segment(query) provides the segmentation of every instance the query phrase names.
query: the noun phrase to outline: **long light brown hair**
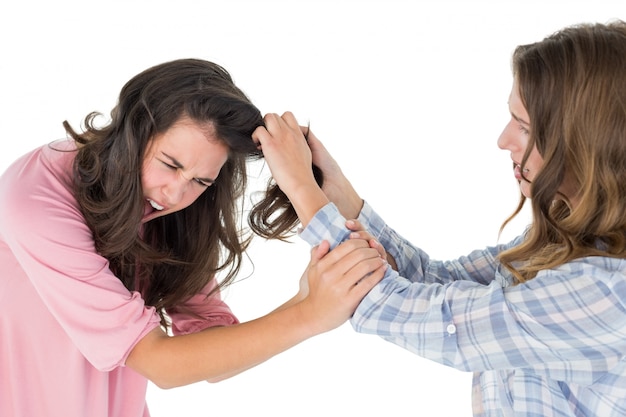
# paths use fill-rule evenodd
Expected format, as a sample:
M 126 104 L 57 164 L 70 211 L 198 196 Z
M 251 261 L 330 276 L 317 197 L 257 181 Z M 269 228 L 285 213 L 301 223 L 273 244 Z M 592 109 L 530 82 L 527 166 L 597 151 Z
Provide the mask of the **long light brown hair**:
M 235 84 L 227 70 L 214 63 L 197 59 L 180 59 L 151 67 L 129 80 L 120 92 L 118 103 L 111 113 L 110 120 L 104 127 L 96 127 L 97 112 L 85 117 L 83 132 L 78 133 L 64 121 L 65 130 L 79 144 L 74 164 L 74 191 L 83 214 L 93 234 L 96 250 L 110 261 L 110 268 L 129 290 L 140 290 L 147 305 L 154 306 L 161 315 L 163 325 L 167 326 L 166 311 L 181 304 L 204 288 L 219 273 L 223 273 L 219 288 L 231 283 L 240 269 L 243 255 L 252 237 L 242 229 L 240 219 L 247 182 L 247 162 L 263 157 L 251 137 L 253 131 L 264 123 L 261 113 Z M 141 182 L 143 156 L 150 141 L 155 135 L 166 131 L 183 116 L 211 130 L 229 148 L 229 156 L 214 184 L 205 190 L 195 202 L 183 210 L 157 218 L 141 225 L 145 204 Z M 250 210 L 249 223 L 255 233 L 267 238 L 284 238 L 298 222 L 292 206 L 276 186 L 269 184 L 269 193 Z
M 582 24 L 565 28 L 537 43 L 517 47 L 512 58 L 513 73 L 519 87 L 519 94 L 530 118 L 530 133 L 528 146 L 522 163 L 522 169 L 534 145 L 545 163 L 531 184 L 532 223 L 522 244 L 500 254 L 500 260 L 515 276 L 519 283 L 534 278 L 540 270 L 556 267 L 574 259 L 587 256 L 604 256 L 626 258 L 626 24 L 620 20 L 605 24 Z M 565 182 L 574 193 L 575 204 L 558 191 Z M 517 210 L 504 224 L 520 212 L 526 200 L 522 194 Z

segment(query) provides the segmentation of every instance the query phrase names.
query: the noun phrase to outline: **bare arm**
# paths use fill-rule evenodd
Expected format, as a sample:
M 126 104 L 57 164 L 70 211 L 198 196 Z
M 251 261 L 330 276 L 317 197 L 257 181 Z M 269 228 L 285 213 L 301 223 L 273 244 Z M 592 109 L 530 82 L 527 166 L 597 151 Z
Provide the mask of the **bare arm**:
M 159 327 L 139 341 L 128 357 L 126 364 L 162 388 L 169 388 L 206 380 L 214 382 L 230 377 L 257 365 L 311 337 L 338 327 L 349 318 L 362 298 L 383 276 L 386 265 L 376 250 L 369 247 L 366 241 L 358 239 L 345 242 L 329 253 L 327 242 L 313 249 L 307 275 L 307 284 L 296 297 L 267 315 L 251 321 L 232 326 L 212 328 L 194 334 L 172 337 L 167 336 Z
M 273 176 L 277 183 L 290 200 L 296 211 L 304 228 L 317 211 L 330 201 L 335 204 L 342 215 L 347 219 L 357 219 L 363 206 L 363 200 L 343 172 L 339 165 L 317 137 L 305 127 L 299 126 L 295 117 L 290 111 L 280 116 L 271 113 L 265 116 L 266 126 L 257 128 L 252 137 L 260 144 Z M 311 168 L 312 163 L 319 167 L 324 175 L 324 182 L 321 189 L 316 183 Z M 392 256 L 386 253 L 387 260 L 396 269 L 396 263 Z M 354 231 L 364 231 L 362 225 L 356 221 L 356 228 L 350 228 Z M 306 141 L 303 132 L 308 132 Z
M 287 196 L 294 208 L 303 227 L 305 227 L 317 212 L 330 201 L 315 180 L 312 169 L 312 155 L 301 129 L 292 113 L 287 112 L 281 116 L 271 113 L 267 114 L 264 118 L 266 127 L 258 127 L 253 134 L 253 138 L 259 145 L 269 166 L 273 177 L 281 189 Z
M 321 169 L 324 175 L 324 181 L 322 186 L 322 190 L 329 200 L 335 204 L 342 215 L 347 219 L 357 219 L 363 206 L 363 200 L 345 175 L 336 161 L 331 155 L 319 139 L 307 128 L 301 127 L 304 131 L 308 132 L 307 137 L 307 142 L 311 151 L 313 163 Z

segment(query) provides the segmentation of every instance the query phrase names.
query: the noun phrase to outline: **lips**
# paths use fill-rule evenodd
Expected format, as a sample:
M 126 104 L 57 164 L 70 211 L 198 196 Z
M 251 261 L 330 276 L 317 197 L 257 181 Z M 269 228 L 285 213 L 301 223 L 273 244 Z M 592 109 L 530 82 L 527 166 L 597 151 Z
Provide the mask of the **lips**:
M 524 176 L 528 174 L 529 170 L 527 169 L 521 169 L 521 165 L 515 162 L 513 162 L 514 174 L 515 178 L 519 181 L 521 180 L 525 180 L 522 175 L 522 171 L 524 175 Z
M 520 165 L 514 163 L 514 174 L 515 178 L 519 181 L 522 180 L 521 169 Z

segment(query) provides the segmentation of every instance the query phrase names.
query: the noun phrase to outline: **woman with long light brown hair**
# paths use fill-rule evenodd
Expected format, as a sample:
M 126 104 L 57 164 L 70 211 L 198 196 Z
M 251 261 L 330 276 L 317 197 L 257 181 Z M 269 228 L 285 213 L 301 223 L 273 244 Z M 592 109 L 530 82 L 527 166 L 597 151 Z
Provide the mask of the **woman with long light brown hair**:
M 617 417 L 626 415 L 626 23 L 617 21 L 606 24 L 582 24 L 565 28 L 536 43 L 517 47 L 512 59 L 513 83 L 508 104 L 511 117 L 498 140 L 498 147 L 508 151 L 522 196 L 516 213 L 529 200 L 532 208 L 532 222 L 525 233 L 511 242 L 489 247 L 451 261 L 436 261 L 396 233 L 358 195 L 327 151 L 311 133 L 306 142 L 292 113 L 266 116 L 266 126 L 257 128 L 254 137 L 260 143 L 274 177 L 307 225 L 301 236 L 314 245 L 324 238 L 336 243 L 355 237 L 370 239 L 374 248 L 386 250 L 391 268 L 358 307 L 351 321 L 357 332 L 376 334 L 414 353 L 453 368 L 474 373 L 473 404 L 475 416 L 575 417 L 588 416 Z M 320 189 L 307 167 L 312 162 L 322 169 L 325 181 Z

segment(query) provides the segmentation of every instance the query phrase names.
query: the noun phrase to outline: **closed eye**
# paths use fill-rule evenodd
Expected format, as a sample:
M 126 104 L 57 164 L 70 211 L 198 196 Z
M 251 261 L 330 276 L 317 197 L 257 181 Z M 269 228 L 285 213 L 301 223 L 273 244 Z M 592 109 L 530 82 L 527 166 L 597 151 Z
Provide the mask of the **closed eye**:
M 205 188 L 210 186 L 214 183 L 211 181 L 209 181 L 205 179 L 195 178 L 193 178 L 192 181 Z M 166 162 L 162 160 L 159 161 L 168 168 L 172 170 L 177 170 L 181 168 Z
M 171 164 L 161 159 L 158 160 L 166 166 L 171 169 L 178 170 L 176 169 L 184 170 L 184 166 L 179 162 L 171 156 L 163 152 L 164 156 L 171 161 Z M 211 186 L 214 182 L 214 180 L 210 178 L 194 178 L 190 179 L 204 188 Z
M 162 160 L 159 161 L 161 162 L 167 167 L 174 170 L 178 169 L 179 168 Z
M 519 123 L 519 129 L 522 133 L 527 134 L 529 134 L 529 128 L 526 126 L 529 126 L 529 123 L 512 113 L 511 114 L 512 118 Z
M 204 187 L 208 187 L 212 185 L 212 182 L 207 182 L 204 180 L 196 178 L 192 179 L 198 184 Z

